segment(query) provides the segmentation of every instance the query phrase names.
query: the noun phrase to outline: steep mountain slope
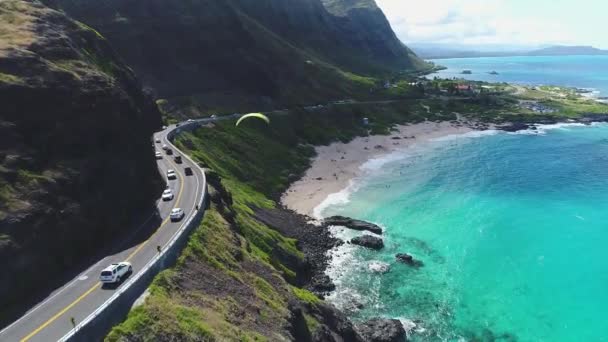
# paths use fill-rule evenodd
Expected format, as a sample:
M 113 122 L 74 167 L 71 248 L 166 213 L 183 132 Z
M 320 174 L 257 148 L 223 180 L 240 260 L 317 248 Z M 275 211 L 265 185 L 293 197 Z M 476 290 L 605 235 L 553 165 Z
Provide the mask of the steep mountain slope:
M 352 49 L 362 54 L 363 62 L 368 64 L 372 63 L 399 69 L 423 69 L 427 66 L 408 48 L 397 38 L 383 12 L 376 4 L 374 0 L 322 0 L 327 10 L 339 19 L 339 23 L 345 32 L 341 36 L 346 38 Z
M 0 264 L 3 271 L 0 277 L 1 320 L 7 319 L 6 315 L 13 304 L 34 300 L 36 292 L 58 284 L 65 272 L 100 249 L 109 241 L 141 219 L 140 214 L 151 212 L 161 184 L 150 145 L 151 134 L 160 124 L 160 114 L 151 101 L 145 97 L 132 71 L 118 59 L 103 37 L 85 25 L 67 18 L 64 14 L 48 8 L 36 1 L 7 0 L 0 2 L 0 101 L 3 105 L 0 118 Z
M 320 0 L 195 0 L 189 1 L 155 0 L 44 0 L 49 4 L 101 31 L 147 85 L 155 89 L 160 97 L 196 96 L 201 103 L 223 102 L 228 103 L 252 101 L 258 108 L 266 104 L 293 104 L 351 96 L 369 92 L 370 80 L 351 74 L 370 75 L 382 75 L 402 70 L 423 67 L 423 63 L 398 41 L 378 7 L 369 8 L 350 6 L 340 13 L 329 12 Z

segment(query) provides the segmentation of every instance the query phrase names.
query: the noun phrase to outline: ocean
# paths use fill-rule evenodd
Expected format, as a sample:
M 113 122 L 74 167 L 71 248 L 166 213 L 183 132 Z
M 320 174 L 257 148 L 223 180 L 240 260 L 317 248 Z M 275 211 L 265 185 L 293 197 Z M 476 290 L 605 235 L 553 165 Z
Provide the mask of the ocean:
M 427 77 L 454 78 L 452 77 L 474 80 L 494 82 L 505 82 L 526 85 L 552 85 L 583 88 L 595 91 L 594 96 L 608 96 L 608 56 L 539 56 L 535 57 L 496 57 L 449 59 L 441 59 L 433 60 L 434 63 L 448 68 Z M 471 70 L 471 75 L 462 74 L 462 70 Z M 496 71 L 499 75 L 491 75 L 491 71 Z
M 339 214 L 375 222 L 384 228 L 384 249 L 374 252 L 347 243 L 335 250 L 332 264 L 328 271 L 338 288 L 328 299 L 356 321 L 374 317 L 398 318 L 411 328 L 410 338 L 415 341 L 608 341 L 608 260 L 606 252 L 608 244 L 608 124 L 541 126 L 537 132 L 529 131 L 514 133 L 488 131 L 441 138 L 367 162 L 363 167 L 366 175 L 319 207 L 317 212 L 323 216 Z M 409 253 L 425 264 L 417 269 L 395 261 L 396 253 Z M 333 227 L 336 235 L 346 240 L 362 233 Z M 379 266 L 390 266 L 388 273 L 378 272 Z

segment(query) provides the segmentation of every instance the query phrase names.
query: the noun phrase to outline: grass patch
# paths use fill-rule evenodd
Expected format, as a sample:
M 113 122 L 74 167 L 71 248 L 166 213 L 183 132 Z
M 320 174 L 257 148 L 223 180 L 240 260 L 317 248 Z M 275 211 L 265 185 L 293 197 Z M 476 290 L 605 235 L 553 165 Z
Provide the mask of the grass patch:
M 211 266 L 228 274 L 234 278 L 242 281 L 241 275 L 236 271 L 238 268 L 238 262 L 234 256 L 241 253 L 241 247 L 234 244 L 233 236 L 230 230 L 227 226 L 228 224 L 216 210 L 208 210 L 205 214 L 203 221 L 199 229 L 195 230 L 189 240 L 186 248 L 180 257 L 180 265 L 186 258 L 190 257 L 207 262 Z
M 10 185 L 1 179 L 0 180 L 0 203 L 5 204 L 12 199 L 14 195 L 14 191 L 11 185 Z
M 305 289 L 298 288 L 292 286 L 291 289 L 295 296 L 302 301 L 309 304 L 313 305 L 317 304 L 321 302 L 321 299 L 318 297 L 313 293 Z
M 320 325 L 320 324 L 317 319 L 310 315 L 306 313 L 304 313 L 304 318 L 308 329 L 311 334 L 314 335 L 317 330 L 319 329 Z
M 45 174 L 40 174 L 27 170 L 18 170 L 17 176 L 18 174 L 18 183 L 28 186 L 36 186 L 41 183 L 50 182 L 53 180 L 51 178 L 44 175 Z
M 147 300 L 146 305 L 138 307 L 131 311 L 129 315 L 129 319 L 120 325 L 113 328 L 108 335 L 105 340 L 111 342 L 118 341 L 122 341 L 126 338 L 137 336 L 144 341 L 162 340 L 162 336 L 171 336 L 172 340 L 187 341 L 216 341 L 209 326 L 205 323 L 206 319 L 203 312 L 194 308 L 182 306 L 165 298 L 157 296 L 150 296 Z
M 15 75 L 4 73 L 0 72 L 0 82 L 8 83 L 13 84 L 23 84 L 24 82 L 25 81 L 21 78 Z
M 268 306 L 274 310 L 279 311 L 286 311 L 286 304 L 284 298 L 276 292 L 274 288 L 267 282 L 263 279 L 257 276 L 253 276 L 252 283 L 255 289 L 256 295 L 265 302 Z

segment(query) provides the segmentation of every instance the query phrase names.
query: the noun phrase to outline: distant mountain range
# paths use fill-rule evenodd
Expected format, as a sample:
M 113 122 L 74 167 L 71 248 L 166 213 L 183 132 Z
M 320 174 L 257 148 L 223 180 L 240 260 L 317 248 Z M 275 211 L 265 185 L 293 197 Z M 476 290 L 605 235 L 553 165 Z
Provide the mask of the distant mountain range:
M 410 44 L 409 47 L 416 52 L 419 57 L 426 59 L 457 58 L 486 57 L 528 56 L 556 56 L 579 55 L 608 55 L 608 50 L 604 50 L 589 46 L 552 46 L 534 49 L 510 49 L 502 51 L 498 50 L 469 50 L 461 46 L 457 47 L 452 47 L 448 45 L 424 45 Z

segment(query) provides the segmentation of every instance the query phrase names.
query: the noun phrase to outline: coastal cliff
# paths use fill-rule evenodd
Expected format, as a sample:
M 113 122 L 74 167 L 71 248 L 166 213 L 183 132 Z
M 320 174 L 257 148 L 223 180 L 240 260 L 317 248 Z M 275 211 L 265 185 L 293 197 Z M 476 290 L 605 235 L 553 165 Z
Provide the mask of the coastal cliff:
M 156 278 L 144 303 L 132 311 L 124 322 L 113 329 L 107 337 L 108 341 L 160 339 L 165 340 L 214 340 L 367 341 L 365 324 L 354 326 L 341 312 L 321 299 L 334 288 L 324 271 L 328 264 L 327 251 L 341 243 L 330 235 L 327 227 L 308 224 L 309 219 L 284 208 L 277 202 L 281 193 L 309 167 L 314 151 L 311 144 L 331 143 L 337 135 L 346 140 L 365 133 L 355 115 L 365 115 L 381 122 L 396 114 L 408 119 L 408 106 L 387 104 L 385 108 L 375 106 L 354 115 L 349 107 L 330 113 L 309 113 L 294 111 L 287 115 L 273 116 L 271 126 L 252 121 L 235 128 L 234 122 L 217 122 L 178 137 L 175 144 L 205 167 L 209 186 L 210 205 L 201 224 L 194 233 L 176 266 Z M 386 323 L 386 334 L 401 336 L 394 324 Z M 370 224 L 367 229 L 377 230 Z M 319 124 L 323 129 L 314 129 Z
M 142 215 L 151 213 L 161 185 L 150 144 L 150 136 L 160 125 L 160 115 L 152 101 L 145 96 L 135 75 L 117 56 L 102 36 L 91 28 L 35 1 L 8 0 L 0 2 L 0 101 L 3 105 L 0 123 L 0 264 L 3 270 L 0 280 L 1 320 L 9 319 L 14 310 L 38 299 L 37 293 L 43 294 L 61 284 L 68 272 L 135 225 Z

